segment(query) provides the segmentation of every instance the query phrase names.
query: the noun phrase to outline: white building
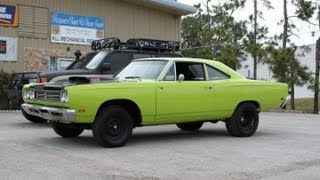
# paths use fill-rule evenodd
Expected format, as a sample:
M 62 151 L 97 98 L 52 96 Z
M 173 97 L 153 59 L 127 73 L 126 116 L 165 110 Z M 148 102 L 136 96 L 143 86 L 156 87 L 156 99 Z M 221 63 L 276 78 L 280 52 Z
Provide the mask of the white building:
M 308 66 L 308 70 L 315 74 L 315 54 L 316 46 L 314 45 L 310 45 L 310 51 L 304 54 L 306 55 L 302 56 L 297 56 L 297 57 L 302 65 Z M 242 68 L 238 69 L 237 71 L 246 77 L 253 78 L 253 59 L 249 54 L 247 60 L 242 63 Z M 260 79 L 270 81 L 275 81 L 272 77 L 272 72 L 269 70 L 268 65 L 264 64 L 258 64 L 257 67 L 257 79 Z M 310 98 L 314 97 L 314 93 L 312 90 L 308 89 L 307 85 L 305 85 L 301 87 L 296 86 L 295 89 L 295 98 Z M 301 51 L 297 50 L 297 55 L 300 53 L 301 55 Z

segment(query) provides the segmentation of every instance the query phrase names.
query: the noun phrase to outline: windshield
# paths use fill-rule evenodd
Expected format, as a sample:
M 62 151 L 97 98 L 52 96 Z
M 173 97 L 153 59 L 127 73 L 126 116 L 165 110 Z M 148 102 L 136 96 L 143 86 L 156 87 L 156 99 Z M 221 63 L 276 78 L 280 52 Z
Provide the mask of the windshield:
M 92 70 L 97 68 L 98 66 L 106 56 L 109 53 L 106 51 L 102 51 L 98 53 L 95 52 L 87 54 L 78 61 L 73 64 L 69 69 L 87 69 Z
M 167 61 L 159 60 L 156 61 L 134 61 L 132 62 L 121 71 L 116 77 L 120 79 L 131 79 L 135 78 L 144 79 L 149 79 L 156 80 L 164 68 L 167 63 Z
M 100 52 L 95 56 L 94 57 L 85 67 L 90 70 L 96 69 L 102 61 L 106 56 L 109 53 L 106 51 L 102 51 Z

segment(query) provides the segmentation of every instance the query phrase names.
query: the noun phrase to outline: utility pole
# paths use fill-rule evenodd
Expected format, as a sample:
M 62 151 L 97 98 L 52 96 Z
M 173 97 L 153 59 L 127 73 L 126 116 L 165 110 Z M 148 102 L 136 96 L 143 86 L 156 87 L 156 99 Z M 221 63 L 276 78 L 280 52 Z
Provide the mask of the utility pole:
M 254 0 L 254 48 L 255 48 L 253 56 L 253 67 L 254 65 L 253 70 L 253 77 L 256 81 L 257 77 L 257 51 L 256 53 L 257 45 L 257 27 L 258 29 L 257 20 L 257 13 L 258 15 L 257 8 L 257 0 Z
M 283 40 L 282 48 L 284 51 L 287 47 L 288 31 L 288 21 L 287 6 L 287 0 L 283 0 L 284 8 L 283 6 L 284 10 L 284 18 L 283 33 Z
M 316 57 L 315 62 L 316 60 L 315 67 L 315 86 L 314 103 L 314 109 L 313 113 L 316 114 L 320 113 L 319 112 L 318 101 L 319 103 L 319 77 L 320 55 L 320 36 L 316 43 Z M 320 28 L 320 5 L 319 7 L 319 11 L 318 15 L 319 23 L 319 30 Z
M 206 3 L 207 14 L 208 22 L 207 21 L 208 25 L 208 35 L 207 39 L 208 37 L 208 43 L 210 49 L 211 47 L 211 30 L 210 32 L 211 28 L 211 22 L 210 9 L 209 4 L 210 0 L 207 0 Z

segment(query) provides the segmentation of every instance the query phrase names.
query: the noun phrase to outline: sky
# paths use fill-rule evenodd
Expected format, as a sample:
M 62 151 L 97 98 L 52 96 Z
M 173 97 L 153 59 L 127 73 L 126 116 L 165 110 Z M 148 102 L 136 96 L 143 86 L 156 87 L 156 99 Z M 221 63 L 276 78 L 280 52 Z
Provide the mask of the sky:
M 266 25 L 269 29 L 269 36 L 279 35 L 283 31 L 281 25 L 277 25 L 283 17 L 283 1 L 277 0 L 270 0 L 271 4 L 275 9 L 268 10 L 265 8 L 263 8 L 263 15 L 264 19 L 260 21 L 261 25 Z M 303 45 L 315 44 L 317 39 L 320 37 L 320 33 L 319 26 L 315 26 L 298 20 L 292 19 L 295 23 L 298 29 L 293 32 L 297 35 L 291 37 L 291 41 L 298 45 L 298 46 Z M 253 14 L 253 0 L 247 0 L 246 7 L 243 9 L 236 12 L 235 16 L 237 20 L 244 19 L 248 19 L 248 15 Z M 206 0 L 179 0 L 177 1 L 185 4 L 192 5 L 202 3 L 201 1 L 206 2 Z M 294 15 L 295 10 L 293 6 L 289 6 L 291 1 L 288 1 L 288 16 Z M 316 16 L 310 21 L 318 25 L 318 19 L 317 21 Z M 315 30 L 315 35 L 313 38 L 310 34 Z M 260 1 L 258 1 L 258 8 L 261 7 Z M 217 2 L 222 0 L 213 0 L 210 2 Z M 319 0 L 315 0 L 316 2 Z

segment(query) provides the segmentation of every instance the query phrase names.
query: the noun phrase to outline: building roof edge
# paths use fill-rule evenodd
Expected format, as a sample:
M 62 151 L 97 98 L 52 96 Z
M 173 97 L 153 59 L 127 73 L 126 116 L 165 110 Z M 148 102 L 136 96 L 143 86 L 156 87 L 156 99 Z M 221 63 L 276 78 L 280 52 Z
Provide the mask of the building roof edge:
M 192 14 L 197 12 L 197 8 L 193 6 L 188 5 L 172 0 L 146 0 L 149 2 L 156 5 L 168 8 L 179 11 L 184 15 Z

